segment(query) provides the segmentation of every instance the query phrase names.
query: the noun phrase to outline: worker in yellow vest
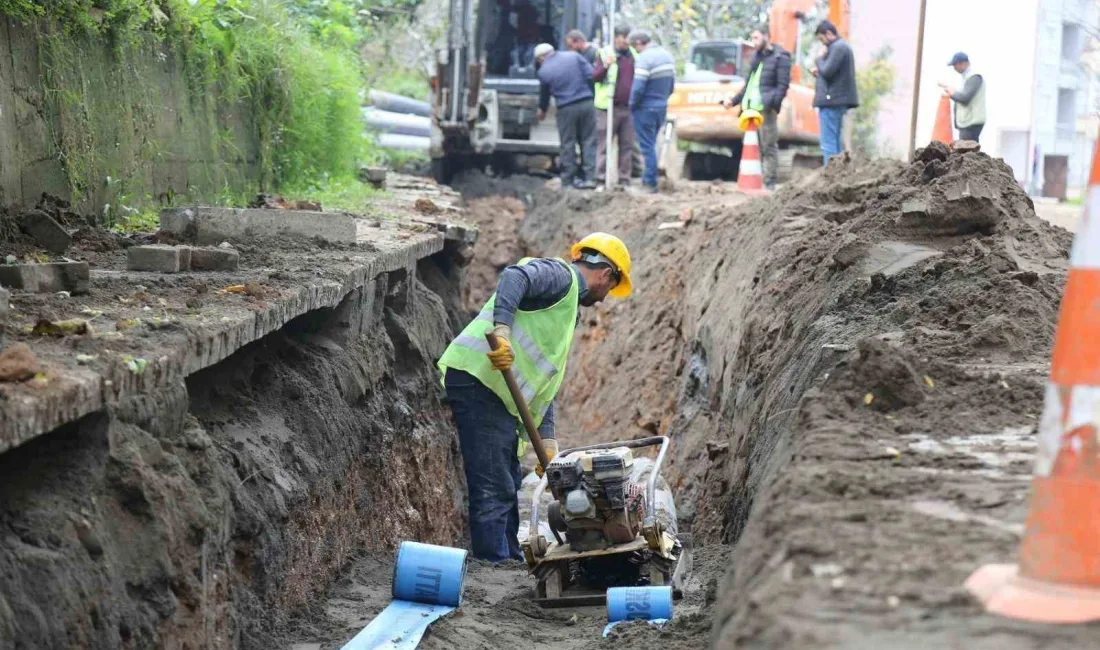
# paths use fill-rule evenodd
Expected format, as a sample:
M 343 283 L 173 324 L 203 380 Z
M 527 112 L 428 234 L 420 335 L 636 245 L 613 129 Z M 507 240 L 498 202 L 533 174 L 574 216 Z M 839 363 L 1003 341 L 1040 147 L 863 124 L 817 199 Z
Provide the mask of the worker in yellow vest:
M 595 93 L 594 101 L 597 117 L 597 182 L 603 184 L 606 171 L 607 131 L 609 127 L 618 143 L 618 185 L 623 188 L 629 187 L 632 175 L 633 153 L 636 148 L 636 139 L 629 102 L 634 76 L 634 60 L 638 53 L 627 42 L 631 27 L 621 24 L 615 30 L 613 46 L 603 47 L 597 55 L 593 73 Z M 608 107 L 612 107 L 611 124 L 608 124 Z
M 789 89 L 791 77 L 791 54 L 779 45 L 771 43 L 766 29 L 758 28 L 749 35 L 755 51 L 750 64 L 748 80 L 738 93 L 727 102 L 721 102 L 726 106 L 735 110 L 735 116 L 743 110 L 755 110 L 762 113 L 763 119 L 759 132 L 764 185 L 766 189 L 775 190 L 778 177 L 778 145 L 779 139 L 778 116 L 784 99 Z
M 592 233 L 571 248 L 571 263 L 557 258 L 526 258 L 502 271 L 496 290 L 472 322 L 452 341 L 438 363 L 460 441 L 469 495 L 469 523 L 474 557 L 494 562 L 523 558 L 517 537 L 519 524 L 517 493 L 522 482 L 519 460 L 526 443 L 521 446 L 519 413 L 500 371 L 512 369 L 551 459 L 558 453 L 554 427 L 554 398 L 562 382 L 580 306 L 592 306 L 609 295 L 624 298 L 632 293 L 630 253 L 619 238 L 605 233 Z M 491 352 L 484 334 L 491 330 L 500 342 L 499 348 Z

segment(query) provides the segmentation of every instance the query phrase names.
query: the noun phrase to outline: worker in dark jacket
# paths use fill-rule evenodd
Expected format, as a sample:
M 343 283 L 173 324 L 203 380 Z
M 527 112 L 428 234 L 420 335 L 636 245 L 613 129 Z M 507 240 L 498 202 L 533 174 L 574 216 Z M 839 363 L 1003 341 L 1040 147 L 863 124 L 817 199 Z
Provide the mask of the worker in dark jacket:
M 963 52 L 957 52 L 947 64 L 954 68 L 961 76 L 964 85 L 957 91 L 948 84 L 940 83 L 944 91 L 955 103 L 955 125 L 959 132 L 959 140 L 978 141 L 986 120 L 986 96 L 984 78 L 972 69 L 968 56 Z
M 824 55 L 819 57 L 811 73 L 816 79 L 814 106 L 819 109 L 821 149 L 825 163 L 843 150 L 842 139 L 844 117 L 847 110 L 859 106 L 854 55 L 848 43 L 839 36 L 837 29 L 830 21 L 822 21 L 815 30 L 816 37 L 826 48 Z
M 593 66 L 580 54 L 571 50 L 556 52 L 553 46 L 547 43 L 542 43 L 535 47 L 535 58 L 539 68 L 540 93 L 538 121 L 545 119 L 551 95 L 555 99 L 557 125 L 560 141 L 559 167 L 563 188 L 571 184 L 578 189 L 594 189 L 596 174 L 596 121 L 592 82 Z M 577 163 L 577 145 L 579 141 L 583 171 Z
M 778 172 L 778 114 L 790 86 L 791 58 L 790 53 L 780 46 L 770 43 L 766 31 L 758 29 L 751 32 L 750 39 L 756 51 L 753 57 L 747 82 L 738 93 L 724 105 L 734 109 L 737 115 L 744 110 L 756 110 L 761 112 L 764 118 L 760 128 L 760 141 L 763 170 L 763 181 L 767 189 L 775 189 Z

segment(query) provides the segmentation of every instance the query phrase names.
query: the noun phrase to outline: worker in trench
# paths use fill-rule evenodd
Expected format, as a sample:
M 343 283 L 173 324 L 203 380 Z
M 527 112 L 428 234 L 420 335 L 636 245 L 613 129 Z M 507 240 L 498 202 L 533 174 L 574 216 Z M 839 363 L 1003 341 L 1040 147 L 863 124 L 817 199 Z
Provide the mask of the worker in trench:
M 526 449 L 521 419 L 501 372 L 511 368 L 544 443 L 548 457 L 553 458 L 559 452 L 555 434 L 554 399 L 564 379 L 565 366 L 581 306 L 592 306 L 609 296 L 625 298 L 632 293 L 630 253 L 620 238 L 604 233 L 592 233 L 572 246 L 570 263 L 558 258 L 525 258 L 501 272 L 496 290 L 471 323 L 451 342 L 438 363 L 459 438 L 469 494 L 469 519 L 473 556 L 493 562 L 523 558 L 517 537 L 519 526 L 518 496 L 522 480 L 519 461 Z M 500 342 L 497 351 L 490 350 L 485 334 L 491 330 Z M 543 469 L 539 464 L 535 470 L 541 477 Z

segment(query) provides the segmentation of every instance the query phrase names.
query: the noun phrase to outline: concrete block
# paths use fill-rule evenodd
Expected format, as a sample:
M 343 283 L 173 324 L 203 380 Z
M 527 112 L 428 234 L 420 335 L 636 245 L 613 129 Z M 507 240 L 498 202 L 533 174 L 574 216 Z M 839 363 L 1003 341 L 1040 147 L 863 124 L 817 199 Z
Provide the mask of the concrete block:
M 64 263 L 0 265 L 0 285 L 14 289 L 35 293 L 54 293 L 60 291 L 68 291 L 73 294 L 81 294 L 88 293 L 90 272 L 88 262 L 65 262 Z
M 174 208 L 162 210 L 160 214 L 160 229 L 185 239 L 192 239 L 195 219 L 195 210 L 188 208 Z
M 50 253 L 59 254 L 65 251 L 71 243 L 72 239 L 67 230 L 49 215 L 39 210 L 34 210 L 24 215 L 21 221 L 21 228 L 32 237 Z
M 191 256 L 189 247 L 162 245 L 131 246 L 127 252 L 127 270 L 173 273 L 189 270 Z
M 977 141 L 964 140 L 960 140 L 953 143 L 951 150 L 955 153 L 969 153 L 978 152 L 982 149 L 980 145 Z
M 353 243 L 357 241 L 358 227 L 354 216 L 343 213 L 297 210 L 220 208 L 212 207 L 164 210 L 161 214 L 161 229 L 174 235 L 185 241 L 201 245 L 216 245 L 224 241 L 238 241 L 291 235 L 342 243 Z
M 928 211 L 928 206 L 927 202 L 920 200 L 910 200 L 902 202 L 901 209 L 903 215 L 910 218 L 919 218 L 927 215 Z
M 5 317 L 8 313 L 10 309 L 10 300 L 11 294 L 9 290 L 0 288 L 0 317 Z
M 239 266 L 239 251 L 229 249 L 204 247 L 191 249 L 191 269 L 207 271 L 237 271 Z

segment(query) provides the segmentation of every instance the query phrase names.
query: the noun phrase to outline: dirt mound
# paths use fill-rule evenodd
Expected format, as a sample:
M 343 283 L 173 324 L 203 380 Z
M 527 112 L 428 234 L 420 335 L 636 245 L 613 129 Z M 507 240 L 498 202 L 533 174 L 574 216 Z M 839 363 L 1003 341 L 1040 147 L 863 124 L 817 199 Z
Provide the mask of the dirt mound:
M 1040 221 L 1006 165 L 986 155 L 931 146 L 912 163 L 861 160 L 835 164 L 768 198 L 749 201 L 716 185 L 682 184 L 659 198 L 538 191 L 519 231 L 531 254 L 558 254 L 575 238 L 597 228 L 621 235 L 633 252 L 636 294 L 583 312 L 559 409 L 559 435 L 571 444 L 668 432 L 675 439 L 671 468 L 681 514 L 690 521 L 698 546 L 735 541 L 734 568 L 717 593 L 714 636 L 720 646 L 799 647 L 807 643 L 848 648 L 874 638 L 883 646 L 904 647 L 903 621 L 921 620 L 931 639 L 966 635 L 957 622 L 975 611 L 958 587 L 982 558 L 1011 559 L 1022 516 L 1035 420 L 1041 407 L 1045 368 L 1071 241 L 1070 233 Z M 692 219 L 681 228 L 657 229 L 690 208 Z M 649 638 L 654 632 L 633 626 L 621 633 Z M 704 631 L 697 630 L 685 643 L 704 644 Z
M 519 225 L 526 213 L 526 205 L 518 199 L 509 197 L 489 197 L 467 200 L 467 216 L 479 229 L 479 237 L 473 248 L 471 262 L 466 270 L 466 279 L 461 288 L 463 309 L 471 313 L 478 311 L 491 294 L 495 291 L 497 277 L 503 269 L 526 255 L 527 245 L 521 239 L 518 232 Z
M 452 179 L 451 187 L 460 192 L 463 199 L 468 201 L 479 198 L 498 197 L 511 197 L 530 202 L 531 196 L 544 188 L 547 179 L 534 176 L 525 175 L 491 176 L 477 169 L 469 169 L 459 173 Z

